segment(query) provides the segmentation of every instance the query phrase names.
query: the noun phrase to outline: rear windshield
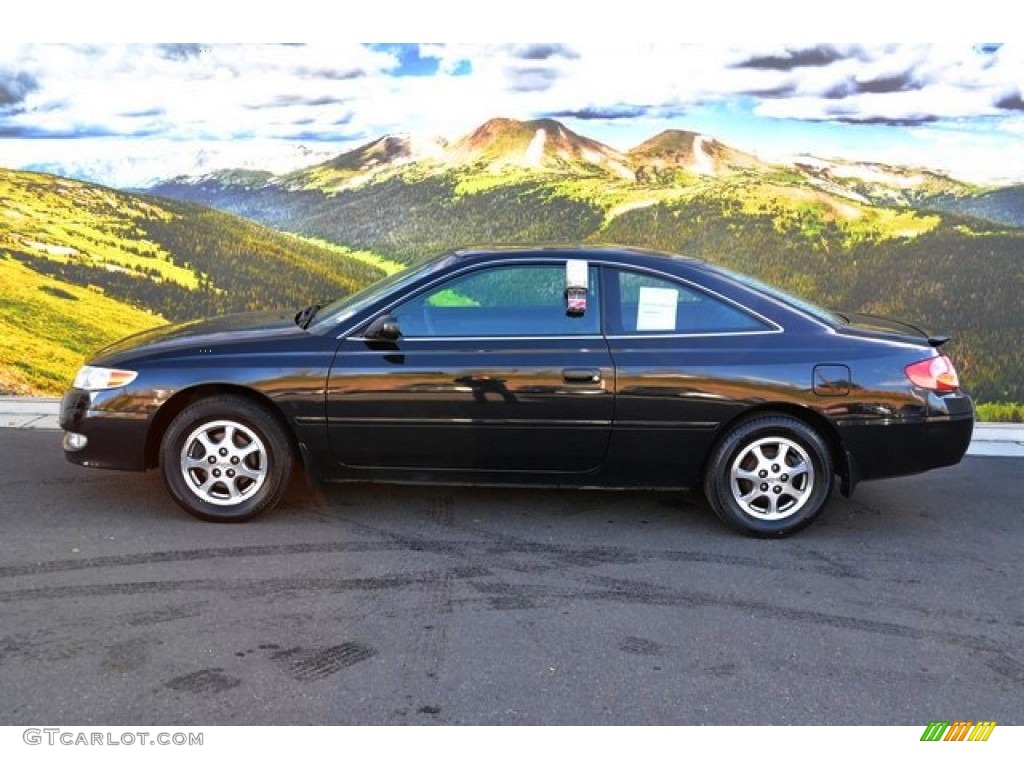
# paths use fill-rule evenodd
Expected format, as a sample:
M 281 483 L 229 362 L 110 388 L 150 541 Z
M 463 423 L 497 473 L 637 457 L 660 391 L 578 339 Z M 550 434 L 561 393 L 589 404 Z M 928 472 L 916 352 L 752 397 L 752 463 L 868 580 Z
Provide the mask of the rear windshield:
M 766 295 L 805 313 L 819 320 L 832 325 L 845 325 L 847 322 L 846 318 L 839 314 L 774 286 L 767 284 L 748 275 L 730 270 L 717 265 L 708 267 L 710 271 L 721 274 L 738 283 Z

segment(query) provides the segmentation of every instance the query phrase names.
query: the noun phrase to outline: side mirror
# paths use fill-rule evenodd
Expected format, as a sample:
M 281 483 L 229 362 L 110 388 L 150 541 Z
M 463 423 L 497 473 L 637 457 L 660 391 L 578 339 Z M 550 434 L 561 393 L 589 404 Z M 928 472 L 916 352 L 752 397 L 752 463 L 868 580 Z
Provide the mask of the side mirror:
M 397 321 L 393 316 L 388 315 L 384 315 L 375 319 L 367 328 L 364 334 L 366 338 L 377 340 L 392 341 L 398 340 L 401 336 L 401 331 Z

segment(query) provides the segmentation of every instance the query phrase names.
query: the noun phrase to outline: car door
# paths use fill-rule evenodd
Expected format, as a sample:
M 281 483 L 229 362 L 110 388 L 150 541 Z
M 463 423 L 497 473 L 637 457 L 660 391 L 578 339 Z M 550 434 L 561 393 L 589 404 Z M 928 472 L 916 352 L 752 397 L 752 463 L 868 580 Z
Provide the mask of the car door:
M 616 405 L 610 456 L 610 471 L 640 484 L 691 483 L 698 475 L 719 426 L 762 398 L 772 374 L 775 357 L 763 351 L 780 329 L 766 319 L 718 295 L 676 277 L 644 270 L 611 267 L 605 270 L 606 326 L 607 338 L 616 369 Z
M 373 319 L 341 343 L 328 381 L 327 412 L 331 446 L 337 460 L 347 467 L 453 471 L 577 473 L 601 467 L 607 452 L 613 408 L 614 371 L 600 325 L 598 268 L 588 268 L 590 310 L 572 317 L 566 309 L 566 259 L 526 263 L 499 263 L 470 267 L 438 281 L 377 315 L 396 324 L 401 335 L 392 341 L 367 336 Z

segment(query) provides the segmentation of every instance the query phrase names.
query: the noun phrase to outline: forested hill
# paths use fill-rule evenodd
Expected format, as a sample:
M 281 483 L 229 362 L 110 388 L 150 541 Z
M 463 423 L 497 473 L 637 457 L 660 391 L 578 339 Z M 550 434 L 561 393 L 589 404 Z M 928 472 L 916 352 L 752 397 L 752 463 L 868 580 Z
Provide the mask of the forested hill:
M 936 210 L 959 213 L 985 219 L 1011 227 L 1024 228 L 1024 185 L 1015 185 L 964 195 L 941 195 L 926 201 L 928 205 Z
M 85 354 L 131 331 L 164 322 L 239 311 L 280 307 L 298 307 L 351 292 L 383 276 L 379 268 L 344 253 L 275 231 L 243 218 L 189 203 L 131 194 L 52 175 L 0 170 L 0 258 L 5 285 L 0 301 L 0 391 L 25 393 L 59 391 Z

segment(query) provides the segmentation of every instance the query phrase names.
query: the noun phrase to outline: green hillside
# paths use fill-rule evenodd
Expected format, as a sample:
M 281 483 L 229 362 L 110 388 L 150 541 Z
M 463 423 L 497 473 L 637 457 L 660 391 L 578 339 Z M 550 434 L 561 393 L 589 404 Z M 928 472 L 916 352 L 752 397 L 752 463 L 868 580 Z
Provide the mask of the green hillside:
M 383 276 L 385 270 L 365 256 L 273 231 L 248 220 L 193 204 L 124 193 L 98 186 L 48 175 L 0 170 L 0 336 L 0 392 L 55 393 L 65 386 L 84 356 L 100 345 L 158 323 L 272 307 L 300 307 L 316 300 L 341 296 Z
M 75 371 L 95 348 L 130 334 L 148 329 L 164 322 L 161 317 L 110 298 L 95 289 L 78 286 L 39 273 L 0 252 L 0 350 L 0 394 L 56 394 L 68 386 Z

